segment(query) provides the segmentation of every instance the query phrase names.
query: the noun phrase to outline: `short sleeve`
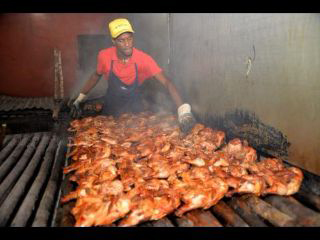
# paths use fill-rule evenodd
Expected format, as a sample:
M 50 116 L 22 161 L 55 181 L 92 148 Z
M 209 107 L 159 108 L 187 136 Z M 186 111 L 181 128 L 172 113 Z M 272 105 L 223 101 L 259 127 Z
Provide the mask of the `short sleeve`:
M 146 78 L 152 77 L 157 74 L 161 72 L 162 70 L 158 65 L 156 62 L 151 56 L 148 55 L 146 56 L 147 60 L 146 62 L 148 63 L 147 65 Z
M 101 51 L 98 53 L 97 60 L 97 66 L 96 70 L 97 74 L 101 75 L 102 74 L 104 73 L 104 67 L 105 69 L 104 63 L 106 62 L 102 60 L 104 60 L 104 53 L 105 52 Z

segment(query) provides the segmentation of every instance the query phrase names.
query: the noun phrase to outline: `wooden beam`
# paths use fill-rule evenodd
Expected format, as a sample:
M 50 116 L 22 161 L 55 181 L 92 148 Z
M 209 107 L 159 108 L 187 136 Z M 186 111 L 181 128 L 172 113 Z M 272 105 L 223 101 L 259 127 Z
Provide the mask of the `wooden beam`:
M 224 202 L 221 199 L 217 204 L 212 207 L 211 209 L 215 215 L 217 215 L 221 217 L 225 220 L 227 224 L 236 227 L 249 227 L 249 226 L 237 213 Z

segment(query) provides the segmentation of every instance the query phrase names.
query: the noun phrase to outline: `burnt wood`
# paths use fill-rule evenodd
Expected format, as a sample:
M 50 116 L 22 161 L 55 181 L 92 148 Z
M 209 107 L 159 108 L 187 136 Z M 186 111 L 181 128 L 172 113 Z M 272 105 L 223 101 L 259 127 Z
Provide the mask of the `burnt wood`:
M 62 168 L 65 160 L 66 146 L 66 142 L 64 138 L 59 142 L 55 157 L 54 164 L 52 168 L 51 174 L 43 196 L 40 203 L 32 225 L 34 227 L 51 226 L 55 226 L 55 220 L 57 213 L 59 202 L 59 194 L 55 198 L 56 192 L 61 193 L 58 190 L 60 186 L 60 180 L 62 173 Z M 49 219 L 52 213 L 52 208 L 54 208 L 53 219 L 50 225 L 49 223 Z M 56 202 L 54 207 L 54 201 Z
M 53 137 L 50 142 L 48 148 L 46 152 L 38 174 L 33 183 L 30 190 L 29 189 L 28 194 L 21 204 L 17 213 L 15 217 L 10 225 L 12 226 L 21 227 L 26 226 L 28 220 L 32 214 L 33 210 L 35 210 L 37 201 L 40 196 L 41 198 L 41 192 L 51 171 L 49 171 L 52 165 L 54 158 L 54 154 L 56 149 L 57 141 L 56 137 Z
M 247 203 L 258 215 L 262 217 L 268 221 L 273 225 L 279 227 L 285 227 L 296 226 L 293 218 L 282 212 L 268 203 L 264 201 L 258 197 L 254 195 L 249 194 L 245 196 L 245 200 Z
M 182 227 L 191 227 L 195 226 L 202 227 L 222 227 L 223 225 L 218 221 L 216 217 L 207 210 L 207 211 L 201 209 L 197 209 L 186 213 L 180 218 L 176 219 L 178 225 Z
M 2 182 L 4 178 L 5 178 L 12 168 L 16 163 L 19 159 L 19 158 L 25 149 L 26 146 L 30 140 L 32 138 L 33 134 L 26 134 L 14 150 L 9 156 L 3 164 L 1 165 L 0 170 L 0 182 Z
M 1 204 L 4 198 L 14 185 L 29 162 L 36 149 L 41 137 L 41 133 L 36 133 L 33 137 L 31 141 L 26 147 L 26 149 L 20 159 L 17 163 L 12 170 L 3 181 L 0 186 L 0 204 Z
M 264 200 L 272 205 L 289 216 L 295 219 L 296 223 L 300 226 L 304 226 L 311 227 L 320 226 L 320 214 L 312 210 L 307 208 L 291 196 L 285 197 L 277 196 L 273 195 L 271 196 L 267 196 Z
M 236 227 L 249 227 L 249 226 L 237 213 L 224 202 L 221 199 L 217 204 L 212 207 L 211 210 L 216 216 L 219 216 L 224 219 L 227 224 Z
M 38 148 L 37 149 L 36 153 L 33 157 L 25 170 L 14 187 L 10 192 L 5 200 L 2 204 L 0 208 L 0 226 L 6 226 L 7 223 L 15 209 L 17 205 L 23 196 L 26 192 L 28 184 L 31 184 L 32 178 L 39 163 L 42 158 L 47 146 L 49 141 L 51 137 L 49 134 L 44 134 L 43 138 L 42 138 Z

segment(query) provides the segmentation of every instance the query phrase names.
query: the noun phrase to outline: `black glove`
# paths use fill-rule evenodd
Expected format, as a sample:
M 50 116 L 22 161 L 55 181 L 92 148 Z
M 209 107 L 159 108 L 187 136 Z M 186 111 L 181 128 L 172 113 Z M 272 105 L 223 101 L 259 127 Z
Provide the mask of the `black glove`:
M 191 107 L 189 104 L 185 103 L 178 108 L 178 118 L 181 130 L 184 133 L 188 133 L 193 127 L 196 123 L 196 121 L 191 112 Z
M 70 115 L 72 118 L 76 119 L 80 118 L 82 114 L 82 110 L 79 102 L 76 102 L 72 104 L 71 108 Z
M 80 93 L 77 99 L 72 103 L 71 107 L 70 116 L 75 119 L 77 119 L 81 117 L 82 113 L 82 109 L 81 102 L 85 99 L 86 95 L 82 93 Z
M 191 130 L 196 123 L 196 121 L 192 114 L 185 114 L 181 119 L 179 122 L 180 123 L 180 127 L 182 132 L 187 133 Z

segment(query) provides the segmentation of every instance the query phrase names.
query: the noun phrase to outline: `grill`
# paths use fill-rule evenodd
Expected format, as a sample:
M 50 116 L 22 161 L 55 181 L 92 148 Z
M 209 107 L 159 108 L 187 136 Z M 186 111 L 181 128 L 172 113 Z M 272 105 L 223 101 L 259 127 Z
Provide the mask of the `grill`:
M 7 135 L 4 139 L 0 155 L 0 226 L 51 226 L 53 219 L 59 192 L 61 175 L 61 168 L 64 161 L 65 147 L 65 143 L 55 135 L 49 132 L 38 132 L 34 133 Z
M 316 193 L 319 191 L 320 177 L 302 169 L 304 175 L 304 179 L 299 192 L 291 196 L 283 196 L 269 195 L 262 197 L 258 197 L 252 194 L 236 195 L 230 198 L 224 197 L 219 203 L 207 210 L 196 209 L 186 213 L 180 218 L 176 217 L 173 213 L 159 220 L 141 223 L 136 227 L 303 227 L 311 227 L 320 226 L 320 196 Z M 70 212 L 75 203 L 71 202 L 62 206 L 58 205 L 57 211 L 59 216 L 55 219 L 54 226 L 73 226 L 74 220 Z M 61 185 L 61 196 L 75 189 L 68 179 L 71 174 L 67 174 L 64 179 Z M 117 222 L 107 227 L 117 227 Z M 291 163 L 285 162 L 286 165 L 293 166 Z M 66 163 L 70 160 L 67 158 Z
M 65 135 L 68 119 L 61 114 L 58 132 L 48 131 L 14 134 L 5 135 L 0 153 L 0 226 L 47 226 L 56 227 L 73 226 L 74 220 L 70 212 L 75 202 L 62 205 L 59 202 L 61 196 L 66 194 L 75 188 L 69 180 L 69 174 L 63 176 L 62 168 L 68 164 L 69 160 L 66 156 L 68 149 Z M 223 227 L 277 227 L 300 226 L 320 226 L 320 177 L 302 169 L 304 174 L 304 179 L 299 192 L 291 196 L 286 197 L 271 195 L 260 197 L 248 194 L 242 195 L 235 195 L 231 198 L 224 198 L 216 205 L 207 210 L 197 209 L 186 213 L 183 217 L 179 218 L 171 214 L 164 218 L 157 221 L 151 221 L 139 224 L 138 227 L 185 227 L 200 226 Z M 111 225 L 117 227 L 117 222 Z M 286 165 L 292 165 L 286 161 Z

